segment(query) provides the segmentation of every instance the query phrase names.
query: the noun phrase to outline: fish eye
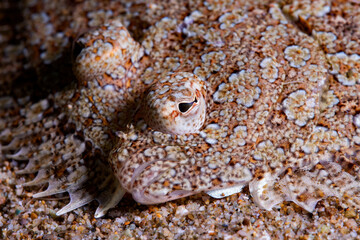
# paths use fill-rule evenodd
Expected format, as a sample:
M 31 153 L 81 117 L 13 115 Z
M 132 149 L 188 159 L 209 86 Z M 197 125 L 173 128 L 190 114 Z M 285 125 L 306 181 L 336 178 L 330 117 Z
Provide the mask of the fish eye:
M 185 72 L 178 72 L 176 73 L 170 73 L 166 76 L 153 84 L 148 90 L 143 100 L 141 109 L 144 119 L 148 126 L 154 130 L 177 135 L 192 133 L 197 133 L 204 123 L 206 110 L 205 92 L 205 83 L 194 74 Z
M 179 106 L 178 106 L 181 113 L 186 113 L 194 104 L 198 102 L 196 96 L 194 100 L 195 101 L 184 103 L 179 103 Z

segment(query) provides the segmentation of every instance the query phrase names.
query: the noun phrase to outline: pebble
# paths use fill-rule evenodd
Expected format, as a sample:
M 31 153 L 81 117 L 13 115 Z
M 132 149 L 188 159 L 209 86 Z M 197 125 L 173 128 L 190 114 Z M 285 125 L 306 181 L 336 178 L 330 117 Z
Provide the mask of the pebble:
M 178 207 L 177 208 L 175 215 L 179 217 L 183 216 L 189 213 L 189 211 L 185 208 L 186 207 L 182 205 Z
M 345 217 L 349 218 L 353 218 L 356 217 L 356 213 L 354 209 L 352 208 L 348 208 L 345 212 Z

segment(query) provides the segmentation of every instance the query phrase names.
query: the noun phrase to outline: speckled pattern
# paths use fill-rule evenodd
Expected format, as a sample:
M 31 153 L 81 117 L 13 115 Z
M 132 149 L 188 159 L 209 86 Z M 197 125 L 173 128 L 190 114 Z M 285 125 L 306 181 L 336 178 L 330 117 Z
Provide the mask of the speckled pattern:
M 61 237 L 71 237 L 77 230 L 87 237 L 130 238 L 143 234 L 143 238 L 191 238 L 198 235 L 205 238 L 294 237 L 315 235 L 332 238 L 343 236 L 354 238 L 358 235 L 360 177 L 360 4 L 355 1 L 246 1 L 102 2 L 89 1 L 73 3 L 67 1 L 51 2 L 43 1 L 24 1 L 19 4 L 24 21 L 6 25 L 12 32 L 2 34 L 1 42 L 7 44 L 1 70 L 3 89 L 0 100 L 0 131 L 1 169 L 0 224 L 2 237 L 15 238 L 28 235 L 50 237 L 54 230 Z M 35 200 L 29 197 L 41 198 L 66 192 L 70 195 L 70 202 Z M 93 216 L 102 217 L 121 200 L 127 191 L 137 203 L 148 204 L 168 203 L 148 207 L 134 204 L 127 194 L 118 208 L 109 212 L 104 219 L 95 220 Z M 12 9 L 17 5 L 5 2 L 3 8 Z M 83 206 L 96 199 L 100 206 Z M 197 231 L 202 225 L 210 228 L 206 232 Z M 47 188 L 41 189 L 29 186 L 43 186 L 47 182 Z M 60 225 L 64 218 L 68 224 Z

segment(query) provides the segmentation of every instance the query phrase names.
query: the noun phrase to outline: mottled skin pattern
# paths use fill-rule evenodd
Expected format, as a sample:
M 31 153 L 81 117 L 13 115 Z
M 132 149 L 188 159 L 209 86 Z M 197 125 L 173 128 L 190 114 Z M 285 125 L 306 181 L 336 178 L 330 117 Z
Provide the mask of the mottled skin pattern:
M 359 5 L 351 2 L 316 1 L 313 6 L 305 1 L 292 1 L 255 6 L 248 3 L 190 2 L 173 7 L 161 2 L 148 4 L 145 11 L 140 5 L 127 5 L 127 9 L 138 13 L 141 21 L 148 23 L 139 36 L 132 36 L 125 26 L 131 29 L 131 20 L 111 13 L 99 22 L 88 20 L 85 34 L 78 36 L 77 43 L 81 49 L 74 62 L 73 70 L 78 82 L 34 104 L 25 105 L 10 98 L 2 98 L 0 136 L 2 153 L 5 158 L 29 161 L 27 167 L 19 173 L 38 173 L 35 179 L 26 185 L 49 183 L 48 189 L 33 196 L 40 197 L 68 191 L 72 201 L 57 214 L 65 213 L 96 199 L 100 204 L 94 216 L 101 217 L 121 199 L 125 192 L 130 192 L 135 200 L 144 204 L 154 204 L 203 192 L 218 198 L 238 192 L 247 185 L 256 204 L 267 210 L 286 200 L 292 201 L 309 211 L 313 211 L 318 200 L 334 195 L 347 206 L 359 207 L 360 113 L 360 60 Z M 48 47 L 39 55 L 44 63 L 57 59 Z M 19 109 L 17 115 L 8 109 Z M 70 35 L 76 36 L 75 31 L 69 29 Z M 165 9 L 160 15 L 158 9 Z M 91 18 L 97 14 L 87 14 Z

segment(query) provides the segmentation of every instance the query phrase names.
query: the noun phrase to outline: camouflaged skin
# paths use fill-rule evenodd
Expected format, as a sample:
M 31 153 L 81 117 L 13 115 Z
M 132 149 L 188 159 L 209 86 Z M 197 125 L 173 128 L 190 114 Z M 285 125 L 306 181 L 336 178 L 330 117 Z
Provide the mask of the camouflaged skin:
M 57 63 L 73 38 L 81 49 L 71 66 L 78 81 L 36 103 L 27 103 L 28 98 L 15 98 L 8 96 L 1 98 L 0 146 L 3 158 L 29 161 L 27 167 L 19 173 L 37 173 L 37 177 L 26 185 L 49 183 L 48 189 L 33 196 L 40 197 L 69 191 L 71 202 L 57 214 L 63 214 L 96 199 L 101 204 L 94 216 L 99 217 L 119 202 L 125 192 L 131 193 L 136 201 L 145 204 L 155 204 L 203 192 L 215 197 L 222 197 L 238 192 L 247 184 L 255 203 L 267 210 L 288 199 L 309 211 L 313 211 L 318 201 L 329 196 L 335 196 L 346 205 L 359 207 L 360 109 L 359 4 L 353 1 L 315 1 L 245 2 L 189 1 L 169 3 L 155 2 L 124 4 L 119 3 L 75 6 L 73 12 L 65 12 L 58 22 L 53 22 L 52 12 L 55 6 L 38 3 L 39 13 L 31 13 L 31 7 L 23 14 L 31 19 L 27 31 L 33 33 L 25 42 L 35 68 L 41 73 L 42 66 Z M 180 106 L 181 102 L 187 104 L 185 110 Z

